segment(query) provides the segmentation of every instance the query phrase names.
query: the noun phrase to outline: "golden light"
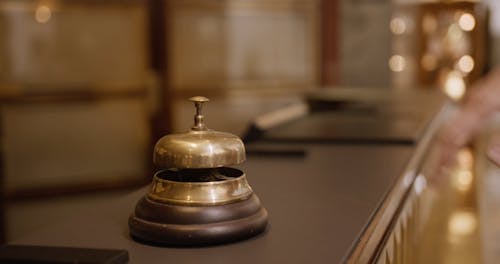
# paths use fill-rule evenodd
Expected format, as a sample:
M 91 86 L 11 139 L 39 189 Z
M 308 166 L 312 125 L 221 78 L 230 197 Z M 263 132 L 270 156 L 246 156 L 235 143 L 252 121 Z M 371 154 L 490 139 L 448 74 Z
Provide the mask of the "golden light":
M 459 60 L 457 65 L 458 65 L 459 70 L 465 73 L 470 73 L 474 68 L 474 59 L 469 55 L 463 55 Z
M 421 65 L 424 70 L 429 71 L 435 70 L 437 66 L 437 57 L 432 54 L 426 53 L 428 54 L 423 55 L 421 61 Z
M 473 179 L 473 175 L 471 171 L 469 170 L 456 170 L 452 175 L 452 183 L 453 185 L 458 191 L 465 192 L 470 190 L 472 185 Z
M 459 150 L 457 154 L 457 165 L 461 168 L 466 168 L 471 169 L 473 165 L 474 159 L 474 155 L 472 151 L 468 148 L 463 148 Z
M 51 9 L 47 6 L 45 5 L 41 5 L 36 9 L 35 14 L 35 20 L 39 23 L 46 23 L 51 19 L 52 13 Z
M 406 60 L 403 56 L 399 55 L 393 55 L 389 60 L 389 66 L 392 71 L 397 72 L 401 72 L 405 69 L 406 65 Z
M 396 35 L 400 35 L 405 33 L 407 29 L 407 27 L 406 23 L 403 18 L 397 17 L 396 17 L 391 20 L 390 25 L 391 32 Z
M 461 29 L 462 29 L 465 31 L 472 31 L 474 28 L 476 24 L 476 21 L 473 15 L 469 13 L 465 13 L 461 15 L 458 21 L 458 23 Z
M 449 235 L 448 239 L 452 242 L 456 243 L 461 241 L 465 236 L 472 235 L 476 231 L 477 225 L 477 220 L 475 214 L 470 211 L 460 210 L 453 213 L 448 222 L 448 229 Z
M 455 71 L 451 71 L 446 77 L 444 84 L 444 91 L 450 98 L 455 100 L 459 100 L 464 96 L 466 88 L 465 82 L 462 76 L 459 72 Z
M 474 156 L 473 152 L 468 148 L 463 148 L 458 151 L 456 156 L 457 168 L 453 171 L 451 175 L 452 185 L 459 191 L 465 192 L 471 189 L 473 181 L 474 176 L 472 170 L 473 170 Z

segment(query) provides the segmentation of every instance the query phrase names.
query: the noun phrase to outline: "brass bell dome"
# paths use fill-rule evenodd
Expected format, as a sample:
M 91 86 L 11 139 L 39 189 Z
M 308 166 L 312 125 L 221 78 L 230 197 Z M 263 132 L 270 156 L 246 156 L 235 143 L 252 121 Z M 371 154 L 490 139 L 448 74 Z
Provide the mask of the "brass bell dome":
M 203 246 L 230 242 L 248 238 L 264 232 L 267 226 L 268 214 L 249 184 L 244 171 L 226 166 L 241 163 L 245 160 L 245 149 L 243 143 L 237 136 L 227 133 L 213 131 L 206 128 L 201 112 L 202 104 L 209 101 L 204 97 L 198 96 L 189 99 L 196 105 L 195 124 L 188 133 L 167 135 L 157 142 L 154 152 L 154 161 L 156 165 L 163 168 L 154 174 L 152 183 L 148 193 L 141 198 L 129 218 L 130 236 L 141 242 L 169 246 Z
M 232 134 L 210 130 L 204 125 L 204 117 L 201 113 L 203 103 L 208 102 L 208 98 L 200 96 L 196 96 L 189 99 L 195 103 L 196 110 L 196 114 L 194 118 L 194 125 L 188 133 L 172 134 L 165 136 L 158 141 L 155 147 L 153 159 L 156 166 L 163 168 L 195 169 L 208 168 L 213 168 L 242 163 L 245 159 L 245 150 L 244 145 L 240 138 Z

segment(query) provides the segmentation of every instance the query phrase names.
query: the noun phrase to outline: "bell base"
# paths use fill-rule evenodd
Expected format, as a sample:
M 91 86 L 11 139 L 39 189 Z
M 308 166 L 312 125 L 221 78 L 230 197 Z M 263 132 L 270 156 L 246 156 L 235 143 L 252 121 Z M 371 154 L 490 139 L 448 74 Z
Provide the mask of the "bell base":
M 130 235 L 135 239 L 139 241 L 156 245 L 169 246 L 207 246 L 232 242 L 249 238 L 265 231 L 268 219 L 268 214 L 265 208 L 262 207 L 258 198 L 253 194 L 249 199 L 224 205 L 200 206 L 185 206 L 166 204 L 151 200 L 145 197 L 139 201 L 135 211 L 129 218 L 129 225 Z M 194 219 L 188 216 L 198 216 Z

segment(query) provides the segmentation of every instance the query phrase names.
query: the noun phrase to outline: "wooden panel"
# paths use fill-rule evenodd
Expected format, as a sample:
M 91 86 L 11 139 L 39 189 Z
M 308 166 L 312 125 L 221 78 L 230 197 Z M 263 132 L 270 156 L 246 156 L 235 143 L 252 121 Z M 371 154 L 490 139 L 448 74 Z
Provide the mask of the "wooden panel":
M 147 31 L 147 10 L 145 5 L 138 2 L 107 2 L 103 4 L 90 1 L 17 1 L 7 0 L 0 3 L 0 38 L 4 40 L 0 46 L 0 83 L 29 84 L 40 84 L 45 86 L 13 86 L 23 92 L 41 92 L 41 89 L 66 92 L 76 88 L 92 89 L 92 85 L 99 84 L 98 88 L 119 90 L 131 86 L 143 85 L 149 66 Z
M 169 50 L 168 54 L 170 70 L 170 83 L 174 90 L 205 89 L 221 89 L 246 88 L 259 89 L 267 87 L 305 87 L 315 85 L 318 79 L 318 1 L 277 0 L 271 1 L 254 0 L 250 1 L 217 1 L 197 0 L 185 1 L 175 0 L 170 2 L 168 26 L 169 25 Z
M 339 81 L 341 85 L 353 87 L 387 87 L 389 84 L 390 72 L 387 66 L 387 61 L 390 55 L 390 33 L 388 29 L 391 9 L 391 1 L 383 1 L 361 0 L 354 1 L 350 0 L 341 0 L 340 5 L 340 29 L 339 46 L 340 68 L 341 74 Z
M 70 193 L 74 191 L 129 185 L 144 181 L 149 174 L 150 154 L 150 114 L 156 112 L 164 102 L 157 99 L 157 84 L 150 70 L 149 13 L 147 2 L 138 0 L 111 1 L 85 0 L 6 0 L 0 2 L 0 39 L 0 68 L 0 116 L 3 151 L 5 187 L 8 196 L 26 196 L 42 194 Z
M 135 180 L 138 181 L 146 178 L 146 162 L 149 143 L 149 135 L 147 119 L 147 107 L 144 100 L 131 98 L 108 101 L 104 100 L 81 102 L 66 102 L 27 104 L 7 104 L 2 107 L 1 116 L 3 130 L 2 135 L 4 153 L 5 177 L 5 190 L 10 195 L 29 189 L 41 189 L 56 186 L 61 187 L 64 192 L 64 186 L 80 184 L 94 184 Z
M 339 41 L 338 37 L 340 24 L 339 4 L 337 0 L 323 0 L 322 5 L 321 46 L 321 69 L 322 73 L 321 78 L 321 84 L 324 86 L 330 86 L 335 84 L 338 82 L 339 68 Z

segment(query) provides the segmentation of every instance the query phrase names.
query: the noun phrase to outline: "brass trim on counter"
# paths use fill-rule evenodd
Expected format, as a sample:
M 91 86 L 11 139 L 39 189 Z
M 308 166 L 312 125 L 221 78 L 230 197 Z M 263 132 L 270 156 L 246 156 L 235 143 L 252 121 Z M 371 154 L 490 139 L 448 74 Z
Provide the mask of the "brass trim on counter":
M 431 121 L 422 137 L 417 144 L 415 152 L 405 168 L 402 174 L 397 180 L 394 186 L 387 195 L 374 214 L 369 224 L 367 225 L 356 244 L 346 258 L 346 263 L 374 263 L 381 252 L 386 241 L 394 227 L 395 221 L 401 213 L 402 206 L 408 198 L 413 182 L 414 182 L 430 148 L 430 145 L 444 120 L 450 113 L 452 106 L 450 103 L 446 103 L 439 111 L 436 117 Z

